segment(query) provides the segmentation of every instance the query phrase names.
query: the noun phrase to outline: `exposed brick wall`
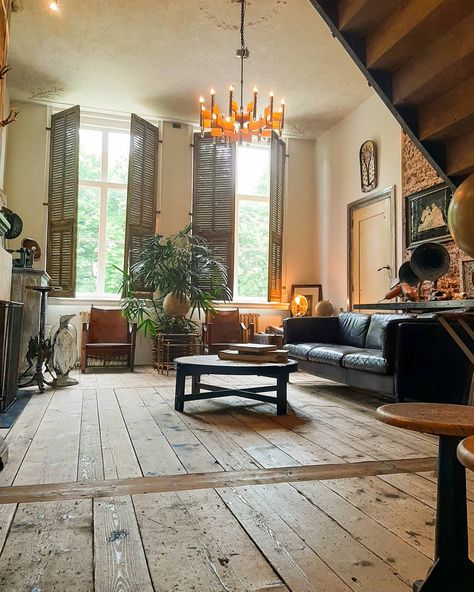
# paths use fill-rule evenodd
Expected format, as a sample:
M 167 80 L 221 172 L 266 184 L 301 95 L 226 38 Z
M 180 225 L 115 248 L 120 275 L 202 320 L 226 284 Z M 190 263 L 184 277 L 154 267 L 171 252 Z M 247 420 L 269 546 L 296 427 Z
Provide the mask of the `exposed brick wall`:
M 406 250 L 406 236 L 405 197 L 419 191 L 426 189 L 443 182 L 443 181 L 405 133 L 402 133 L 402 184 L 403 206 L 402 204 L 403 245 L 404 261 L 410 258 L 410 252 Z M 442 244 L 448 249 L 451 259 L 451 264 L 447 274 L 439 280 L 438 285 L 442 290 L 448 288 L 457 293 L 460 289 L 460 261 L 471 259 L 459 249 L 453 240 Z

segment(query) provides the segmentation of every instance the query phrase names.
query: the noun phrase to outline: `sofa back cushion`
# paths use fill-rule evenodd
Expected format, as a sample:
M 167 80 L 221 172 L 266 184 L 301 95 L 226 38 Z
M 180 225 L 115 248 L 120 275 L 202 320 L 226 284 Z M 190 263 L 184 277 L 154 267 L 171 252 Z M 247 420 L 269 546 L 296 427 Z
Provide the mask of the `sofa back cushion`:
M 402 319 L 411 318 L 411 315 L 397 314 L 372 314 L 371 316 L 370 323 L 367 334 L 365 346 L 370 349 L 383 349 L 386 328 L 389 322 Z
M 339 334 L 338 339 L 339 343 L 361 348 L 365 347 L 366 337 L 370 322 L 370 315 L 346 312 L 339 315 Z

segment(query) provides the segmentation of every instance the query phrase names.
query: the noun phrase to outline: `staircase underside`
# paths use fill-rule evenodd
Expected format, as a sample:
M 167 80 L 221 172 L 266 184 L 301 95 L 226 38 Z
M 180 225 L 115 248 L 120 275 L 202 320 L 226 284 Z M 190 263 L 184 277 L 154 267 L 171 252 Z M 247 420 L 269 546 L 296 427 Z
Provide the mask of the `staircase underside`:
M 374 89 L 379 95 L 409 136 L 442 178 L 454 188 L 474 171 L 474 0 L 309 0 L 348 52 Z

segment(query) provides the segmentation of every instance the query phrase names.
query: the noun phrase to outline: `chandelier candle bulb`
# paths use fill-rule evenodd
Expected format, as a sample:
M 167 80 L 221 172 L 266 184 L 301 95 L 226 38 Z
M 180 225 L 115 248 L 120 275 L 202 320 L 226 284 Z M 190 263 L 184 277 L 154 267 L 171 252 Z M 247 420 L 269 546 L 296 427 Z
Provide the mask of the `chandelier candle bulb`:
M 211 120 L 213 120 L 214 120 L 214 110 L 215 92 L 216 92 L 214 88 L 211 88 L 210 92 L 211 102 Z M 212 121 L 211 121 L 211 125 L 212 125 Z
M 199 98 L 200 108 L 200 126 L 202 129 L 203 125 L 203 119 L 204 103 L 204 99 L 202 96 Z
M 229 88 L 229 117 L 233 116 L 232 115 L 232 111 L 233 95 L 234 87 L 231 85 Z

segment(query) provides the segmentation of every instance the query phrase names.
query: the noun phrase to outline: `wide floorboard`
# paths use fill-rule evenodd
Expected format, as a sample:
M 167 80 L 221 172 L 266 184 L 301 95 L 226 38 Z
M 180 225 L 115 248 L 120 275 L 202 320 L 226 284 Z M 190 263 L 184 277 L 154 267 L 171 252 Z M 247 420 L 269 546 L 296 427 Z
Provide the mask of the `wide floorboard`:
M 432 465 L 437 450 L 435 438 L 392 428 L 375 421 L 374 410 L 384 399 L 300 373 L 290 377 L 288 415 L 277 417 L 274 406 L 234 397 L 186 403 L 184 414 L 173 411 L 174 375 L 163 376 L 142 367 L 134 373 L 96 373 L 79 376 L 79 386 L 34 395 L 12 428 L 2 431 L 9 445 L 10 459 L 0 475 L 0 498 L 12 502 L 0 505 L 0 590 L 11 592 L 87 592 L 91 591 L 168 592 L 188 591 L 245 592 L 358 592 L 362 591 L 409 592 L 413 580 L 423 577 L 433 559 L 436 480 L 432 471 L 417 472 Z M 211 377 L 212 382 L 230 387 L 264 381 L 252 377 Z M 306 465 L 331 465 L 325 474 L 316 466 L 302 480 L 287 478 L 281 468 L 294 468 L 286 473 L 301 475 Z M 133 483 L 157 483 L 154 489 L 114 489 L 113 483 Z M 469 516 L 474 514 L 474 478 L 468 477 Z M 63 495 L 77 481 L 82 482 L 80 495 Z M 39 497 L 21 498 L 20 494 L 39 496 L 42 490 L 50 501 L 36 501 Z M 353 473 L 348 463 L 361 463 Z M 391 461 L 404 459 L 400 469 Z M 240 474 L 250 479 L 241 485 Z M 168 476 L 166 480 L 142 478 Z

